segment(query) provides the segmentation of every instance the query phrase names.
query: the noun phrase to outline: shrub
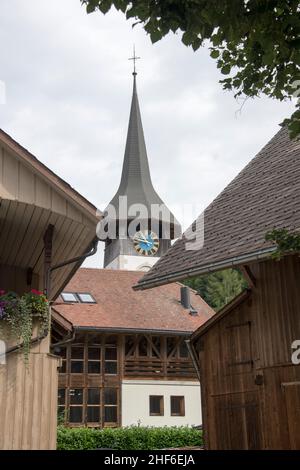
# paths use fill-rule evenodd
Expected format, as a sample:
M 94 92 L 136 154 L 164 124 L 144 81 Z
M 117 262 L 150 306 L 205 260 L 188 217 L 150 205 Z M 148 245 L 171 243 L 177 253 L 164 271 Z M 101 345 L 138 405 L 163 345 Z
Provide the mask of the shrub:
M 149 450 L 179 447 L 197 446 L 202 445 L 202 432 L 196 429 L 189 427 L 163 427 L 159 428 L 134 426 L 122 428 L 106 428 L 101 430 L 88 428 L 67 428 L 59 425 L 58 432 L 57 446 L 58 450 L 91 450 L 99 448 L 107 448 L 119 450 Z

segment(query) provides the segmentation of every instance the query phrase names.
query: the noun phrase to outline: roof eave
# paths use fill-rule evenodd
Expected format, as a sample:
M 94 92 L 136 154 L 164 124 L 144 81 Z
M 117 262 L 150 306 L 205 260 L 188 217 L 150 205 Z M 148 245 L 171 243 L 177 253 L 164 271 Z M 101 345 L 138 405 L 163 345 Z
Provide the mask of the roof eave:
M 88 218 L 97 224 L 102 217 L 102 213 L 97 208 L 59 176 L 51 170 L 30 152 L 2 129 L 0 129 L 0 137 L 1 143 L 19 159 L 20 159 L 34 172 L 35 172 L 52 187 L 56 187 L 54 188 L 67 199 L 68 199 L 77 207 L 82 211 L 83 211 Z
M 193 334 L 193 330 L 184 331 L 182 330 L 165 330 L 159 329 L 139 328 L 105 327 L 81 326 L 77 326 L 73 325 L 74 330 L 77 331 L 103 332 L 103 333 L 107 332 L 114 333 L 125 333 L 129 334 L 140 333 L 154 334 L 167 335 L 172 335 L 189 336 Z
M 140 281 L 136 285 L 132 286 L 134 290 L 143 290 L 153 288 L 162 285 L 205 274 L 242 265 L 267 258 L 276 250 L 275 246 L 259 250 L 252 253 L 248 253 L 216 262 L 211 263 L 206 265 L 202 265 L 180 271 L 176 271 L 171 274 L 156 277 L 150 280 Z

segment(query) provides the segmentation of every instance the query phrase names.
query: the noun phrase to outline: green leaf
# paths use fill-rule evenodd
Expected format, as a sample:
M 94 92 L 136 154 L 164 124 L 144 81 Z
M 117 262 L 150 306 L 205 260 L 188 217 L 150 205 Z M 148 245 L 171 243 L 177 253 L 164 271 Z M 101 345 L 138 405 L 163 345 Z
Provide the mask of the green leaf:
M 96 7 L 92 4 L 87 4 L 86 9 L 87 13 L 89 14 L 95 11 Z
M 214 59 L 217 59 L 218 58 L 220 54 L 219 50 L 213 49 L 215 50 L 211 50 L 210 56 Z
M 152 43 L 154 43 L 158 41 L 162 38 L 162 34 L 159 30 L 155 30 L 155 31 L 150 32 L 150 36 Z
M 197 38 L 193 41 L 192 46 L 194 51 L 195 51 L 202 45 L 202 41 L 203 42 L 201 38 Z
M 225 75 L 228 75 L 229 74 L 231 70 L 231 66 L 230 65 L 226 65 L 221 68 L 221 73 Z
M 191 32 L 187 31 L 182 36 L 182 42 L 187 46 L 191 45 L 193 42 L 195 38 L 195 34 Z
M 105 14 L 109 11 L 112 5 L 112 1 L 110 0 L 101 0 L 103 1 L 99 2 L 99 8 L 102 13 Z
M 122 0 L 114 0 L 114 4 L 116 9 L 119 10 L 120 10 L 124 13 L 125 13 L 128 5 L 126 1 Z

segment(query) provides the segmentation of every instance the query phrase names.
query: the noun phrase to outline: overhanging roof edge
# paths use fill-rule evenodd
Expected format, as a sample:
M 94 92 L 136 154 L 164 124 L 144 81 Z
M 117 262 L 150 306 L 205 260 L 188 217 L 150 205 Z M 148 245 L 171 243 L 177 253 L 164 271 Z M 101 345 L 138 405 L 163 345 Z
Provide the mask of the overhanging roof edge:
M 275 251 L 277 247 L 270 247 L 250 253 L 231 258 L 228 258 L 224 260 L 206 265 L 199 266 L 190 269 L 186 269 L 169 274 L 144 281 L 142 280 L 132 287 L 135 290 L 143 290 L 156 287 L 173 282 L 180 281 L 184 279 L 189 278 L 208 273 L 237 266 L 254 261 L 264 259 Z

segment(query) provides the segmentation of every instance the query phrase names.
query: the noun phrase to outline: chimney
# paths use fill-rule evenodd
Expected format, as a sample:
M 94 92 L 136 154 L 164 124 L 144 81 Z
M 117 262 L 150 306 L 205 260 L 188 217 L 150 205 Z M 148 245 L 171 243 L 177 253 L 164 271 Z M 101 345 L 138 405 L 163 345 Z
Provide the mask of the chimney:
M 184 286 L 182 287 L 181 288 L 181 304 L 185 309 L 189 310 L 190 315 L 195 316 L 199 315 L 198 314 L 198 312 L 192 307 L 190 297 L 190 292 L 189 287 L 185 286 Z
M 182 306 L 186 309 L 190 309 L 191 307 L 190 298 L 190 294 L 189 287 L 185 286 L 184 286 L 182 287 L 181 288 L 181 302 Z

